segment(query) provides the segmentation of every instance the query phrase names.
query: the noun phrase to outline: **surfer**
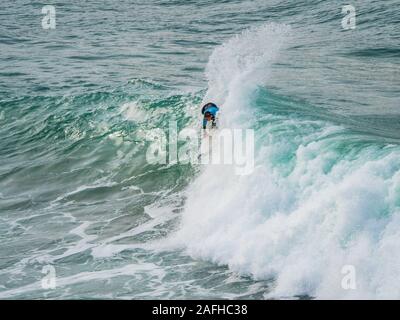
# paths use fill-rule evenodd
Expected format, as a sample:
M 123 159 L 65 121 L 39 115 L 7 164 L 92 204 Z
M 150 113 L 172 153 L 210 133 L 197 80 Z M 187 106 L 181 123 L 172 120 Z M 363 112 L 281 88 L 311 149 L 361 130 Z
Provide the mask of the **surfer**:
M 219 109 L 216 104 L 209 102 L 211 103 L 208 103 L 203 106 L 201 111 L 204 116 L 203 119 L 203 129 L 206 129 L 206 126 L 208 121 L 212 121 L 212 128 L 216 128 L 216 115 L 219 110 Z

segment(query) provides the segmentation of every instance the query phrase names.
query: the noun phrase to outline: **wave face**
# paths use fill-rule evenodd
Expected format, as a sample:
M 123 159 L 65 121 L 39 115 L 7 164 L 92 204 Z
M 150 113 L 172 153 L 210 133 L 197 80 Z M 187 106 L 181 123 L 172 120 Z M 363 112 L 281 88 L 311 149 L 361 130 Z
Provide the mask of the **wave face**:
M 43 30 L 40 23 L 41 3 L 16 0 L 4 7 L 0 41 L 0 299 L 137 299 L 400 298 L 399 240 L 400 206 L 400 137 L 398 41 L 399 37 L 397 1 L 353 1 L 358 14 L 356 30 L 342 30 L 341 5 L 324 1 L 252 1 L 124 0 L 100 4 L 95 0 L 76 3 L 56 1 L 57 30 Z M 178 129 L 199 127 L 200 104 L 211 100 L 221 105 L 220 127 L 250 129 L 255 131 L 255 165 L 253 174 L 238 177 L 233 166 L 165 164 L 149 164 L 145 158 L 149 143 L 143 135 L 154 127 L 167 131 L 171 120 L 176 120 Z M 44 287 L 42 281 L 51 266 L 56 274 L 56 289 Z M 355 287 L 344 289 L 348 274 L 355 276 Z
M 278 54 L 290 32 L 285 26 L 267 25 L 246 31 L 214 50 L 208 65 L 209 90 L 206 96 L 219 98 L 224 114 L 232 126 L 256 128 L 256 170 L 249 176 L 237 176 L 232 168 L 206 167 L 199 177 L 190 185 L 181 226 L 174 241 L 185 246 L 189 254 L 221 264 L 227 264 L 229 268 L 243 274 L 248 274 L 258 279 L 276 279 L 275 288 L 264 297 L 288 297 L 296 295 L 309 295 L 320 298 L 388 298 L 399 297 L 399 293 L 394 285 L 400 277 L 400 257 L 392 254 L 399 249 L 400 237 L 398 230 L 400 220 L 400 146 L 373 142 L 368 136 L 351 132 L 348 128 L 306 116 L 302 116 L 303 106 L 273 95 L 261 88 L 257 90 L 256 86 L 268 83 L 269 65 Z M 347 266 L 354 266 L 358 287 L 354 290 L 343 290 L 342 279 Z M 249 107 L 253 117 L 243 124 L 243 115 Z

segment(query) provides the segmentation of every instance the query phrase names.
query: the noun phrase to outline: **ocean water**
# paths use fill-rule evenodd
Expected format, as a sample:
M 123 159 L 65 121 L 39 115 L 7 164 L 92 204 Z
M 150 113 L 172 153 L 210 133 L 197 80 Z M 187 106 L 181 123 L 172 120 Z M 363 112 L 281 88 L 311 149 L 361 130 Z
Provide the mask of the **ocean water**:
M 116 1 L 13 1 L 1 2 L 0 9 L 0 299 L 220 299 L 249 299 L 400 298 L 400 29 L 400 1 L 351 1 L 356 10 L 356 29 L 345 30 L 342 26 L 342 1 L 289 1 L 267 0 L 239 1 L 128 0 Z M 222 126 L 255 130 L 255 166 L 252 175 L 237 176 L 231 166 L 184 164 L 149 164 L 145 157 L 149 143 L 142 134 L 156 127 L 166 131 L 171 120 L 176 120 L 179 128 L 199 128 L 201 103 L 212 100 L 220 105 Z M 42 29 L 43 5 L 54 5 L 56 12 L 56 29 Z M 350 288 L 343 284 L 348 269 L 353 271 L 355 285 Z M 54 276 L 56 286 L 46 285 L 49 273 Z

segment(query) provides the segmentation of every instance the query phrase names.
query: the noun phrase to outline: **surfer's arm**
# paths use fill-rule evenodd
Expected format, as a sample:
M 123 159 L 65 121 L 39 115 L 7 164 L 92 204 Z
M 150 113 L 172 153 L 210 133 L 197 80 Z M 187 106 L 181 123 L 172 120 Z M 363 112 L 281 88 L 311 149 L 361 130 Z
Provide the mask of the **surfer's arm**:
M 207 121 L 204 117 L 203 120 L 203 124 L 202 125 L 203 129 L 206 129 Z

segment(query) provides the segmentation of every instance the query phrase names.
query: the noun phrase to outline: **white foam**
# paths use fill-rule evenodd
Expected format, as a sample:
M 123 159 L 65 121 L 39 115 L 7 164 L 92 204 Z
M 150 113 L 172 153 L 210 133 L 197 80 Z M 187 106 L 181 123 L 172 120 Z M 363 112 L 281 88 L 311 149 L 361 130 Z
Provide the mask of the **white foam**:
M 81 283 L 91 282 L 101 280 L 109 280 L 113 278 L 124 276 L 129 276 L 135 279 L 139 277 L 138 275 L 145 273 L 155 278 L 160 282 L 165 275 L 164 270 L 151 263 L 134 263 L 118 268 L 107 269 L 98 271 L 82 272 L 74 275 L 56 278 L 56 282 L 57 288 L 65 287 Z M 37 282 L 18 288 L 0 292 L 0 298 L 11 298 L 23 293 L 24 294 L 34 291 L 40 291 L 44 292 L 44 290 L 41 286 L 41 282 L 37 280 Z
M 146 121 L 147 117 L 147 115 L 146 111 L 142 108 L 138 102 L 134 101 L 132 102 L 126 103 L 121 106 L 121 114 L 128 120 L 134 121 L 140 123 Z
M 210 57 L 206 70 L 206 74 L 208 81 L 208 90 L 203 101 L 213 101 L 219 105 L 224 113 L 223 123 L 228 126 L 236 125 L 237 126 L 243 124 L 243 116 L 249 109 L 249 97 L 258 86 L 266 82 L 269 76 L 268 67 L 277 57 L 286 39 L 290 33 L 290 29 L 287 25 L 268 24 L 246 30 L 241 34 L 232 38 L 220 46 L 215 49 Z M 241 121 L 237 121 L 237 115 L 241 115 Z
M 347 154 L 334 147 L 346 138 L 345 129 L 317 121 L 311 125 L 306 121 L 283 119 L 276 125 L 287 130 L 282 133 L 276 133 L 273 126 L 260 129 L 265 138 L 257 150 L 256 167 L 253 174 L 248 176 L 236 176 L 232 167 L 207 166 L 187 191 L 187 199 L 180 228 L 170 239 L 170 245 L 184 247 L 190 255 L 228 265 L 232 270 L 261 279 L 276 278 L 276 284 L 272 292 L 266 293 L 265 297 L 291 297 L 301 294 L 306 294 L 321 298 L 400 298 L 400 231 L 400 149 L 395 146 L 384 148 L 366 144 L 363 149 Z M 289 29 L 274 25 L 266 25 L 243 33 L 216 49 L 212 55 L 207 70 L 210 88 L 204 100 L 213 100 L 222 105 L 227 123 L 247 126 L 249 122 L 239 123 L 235 115 L 240 113 L 250 105 L 252 90 L 267 79 L 269 64 L 276 58 Z M 356 272 L 356 290 L 342 288 L 342 268 L 346 265 L 354 265 Z M 278 165 L 279 155 L 291 154 L 289 148 L 293 148 L 292 170 Z

